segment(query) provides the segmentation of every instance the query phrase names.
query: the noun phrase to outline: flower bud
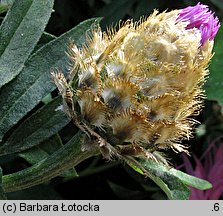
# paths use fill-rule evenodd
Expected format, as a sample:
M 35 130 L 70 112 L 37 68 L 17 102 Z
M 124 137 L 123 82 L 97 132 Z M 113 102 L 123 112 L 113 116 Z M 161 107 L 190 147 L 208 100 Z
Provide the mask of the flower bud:
M 66 103 L 66 89 L 72 92 L 73 97 L 77 98 L 78 110 L 66 109 L 68 115 L 74 118 L 79 128 L 98 139 L 99 146 L 105 148 L 105 143 L 112 141 L 111 145 L 107 145 L 107 152 L 113 151 L 113 154 L 127 154 L 131 152 L 131 156 L 154 158 L 163 162 L 165 158 L 157 151 L 170 148 L 178 152 L 187 150 L 181 143 L 183 139 L 190 139 L 193 126 L 196 122 L 191 116 L 199 113 L 202 106 L 203 98 L 202 86 L 208 73 L 207 67 L 212 57 L 213 40 L 220 25 L 217 18 L 208 10 L 207 6 L 198 3 L 196 6 L 174 11 L 160 13 L 156 11 L 146 19 L 136 23 L 128 21 L 117 31 L 101 32 L 100 27 L 94 26 L 91 34 L 87 38 L 87 43 L 81 48 L 71 44 L 70 56 L 71 60 L 71 71 L 69 84 L 54 74 L 54 81 Z M 70 83 L 78 83 L 72 86 Z
M 179 14 L 179 16 L 177 20 L 183 22 L 181 21 L 186 22 L 188 23 L 186 27 L 186 29 L 190 29 L 194 28 L 198 29 L 201 35 L 201 41 L 200 41 L 202 46 L 204 45 L 206 41 L 211 40 L 213 40 L 217 33 L 220 26 L 220 25 L 219 21 L 217 17 L 214 17 L 214 15 L 210 10 L 209 12 L 208 6 L 198 3 L 197 5 L 192 7 L 190 6 L 181 10 Z

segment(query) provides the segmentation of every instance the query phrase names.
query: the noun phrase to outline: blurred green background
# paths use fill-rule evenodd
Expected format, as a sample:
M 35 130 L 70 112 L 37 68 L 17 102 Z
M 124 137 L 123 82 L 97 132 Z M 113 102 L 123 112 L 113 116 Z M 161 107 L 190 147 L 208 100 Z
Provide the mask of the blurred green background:
M 70 29 L 82 21 L 94 17 L 99 17 L 99 16 L 104 18 L 101 24 L 105 29 L 105 26 L 110 26 L 116 23 L 121 19 L 123 20 L 130 19 L 138 20 L 142 16 L 148 16 L 154 9 L 158 9 L 160 11 L 178 9 L 186 7 L 190 5 L 194 5 L 199 2 L 194 0 L 180 0 L 176 1 L 172 0 L 157 0 L 155 1 L 147 0 L 89 0 L 55 0 L 55 11 L 52 15 L 52 17 L 47 27 L 47 31 L 57 36 L 66 31 Z M 216 15 L 222 19 L 223 13 L 223 1 L 219 0 L 207 0 L 205 1 L 198 1 L 200 2 L 209 6 L 211 10 L 215 11 Z

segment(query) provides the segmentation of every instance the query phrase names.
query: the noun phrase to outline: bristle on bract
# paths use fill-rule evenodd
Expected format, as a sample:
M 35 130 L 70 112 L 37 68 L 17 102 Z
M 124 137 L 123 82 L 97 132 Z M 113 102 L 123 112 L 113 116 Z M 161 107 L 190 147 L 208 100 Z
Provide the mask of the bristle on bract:
M 182 144 L 182 140 L 188 140 L 192 135 L 192 129 L 197 122 L 192 118 L 199 113 L 202 107 L 204 95 L 202 88 L 208 72 L 207 68 L 212 56 L 213 40 L 219 27 L 218 19 L 204 6 L 199 5 L 185 9 L 159 13 L 155 11 L 148 17 L 136 22 L 129 20 L 115 29 L 110 29 L 106 32 L 102 32 L 99 26 L 94 25 L 87 35 L 85 44 L 80 48 L 71 43 L 69 52 L 71 63 L 68 83 L 61 72 L 52 73 L 53 80 L 67 104 L 77 102 L 77 116 L 70 113 L 70 117 L 80 116 L 78 125 L 81 129 L 85 128 L 98 142 L 105 153 L 107 148 L 109 154 L 114 154 L 142 157 L 165 163 L 164 149 L 172 149 L 177 152 L 187 152 L 187 148 Z M 108 144 L 109 140 L 112 141 L 112 145 Z M 67 112 L 74 112 L 73 108 Z M 77 84 L 71 87 L 72 82 Z M 207 30 L 208 25 L 211 29 Z

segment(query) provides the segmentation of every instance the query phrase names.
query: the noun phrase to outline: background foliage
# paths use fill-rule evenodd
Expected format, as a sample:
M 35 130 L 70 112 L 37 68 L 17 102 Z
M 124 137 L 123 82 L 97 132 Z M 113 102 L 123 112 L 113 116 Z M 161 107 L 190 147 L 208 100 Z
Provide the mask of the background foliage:
M 5 18 L 0 28 L 0 141 L 0 164 L 5 175 L 27 168 L 27 175 L 36 170 L 36 178 L 42 179 L 47 171 L 57 177 L 49 182 L 27 189 L 14 192 L 8 192 L 6 195 L 8 199 L 161 199 L 172 198 L 187 197 L 189 192 L 185 189 L 185 195 L 177 193 L 185 186 L 179 181 L 178 191 L 172 191 L 171 184 L 166 186 L 160 177 L 159 182 L 162 188 L 166 188 L 166 194 L 152 181 L 131 169 L 129 166 L 114 162 L 107 163 L 101 156 L 83 155 L 84 161 L 73 168 L 69 166 L 69 159 L 76 156 L 75 152 L 79 142 L 79 138 L 76 134 L 77 130 L 64 114 L 54 110 L 62 103 L 50 78 L 50 70 L 58 67 L 66 71 L 68 60 L 64 53 L 71 38 L 79 45 L 85 42 L 85 33 L 96 20 L 91 17 L 104 17 L 101 23 L 103 29 L 114 24 L 121 19 L 125 20 L 131 18 L 137 21 L 141 15 L 147 16 L 156 8 L 161 11 L 169 9 L 181 8 L 198 3 L 193 0 L 176 1 L 170 0 L 165 1 L 137 0 L 56 0 L 54 4 L 54 11 L 50 17 L 54 1 L 34 0 L 25 0 L 15 1 L 14 10 L 6 15 L 6 11 L 11 7 L 13 0 L 2 0 L 0 5 L 1 21 Z M 223 83 L 222 62 L 223 32 L 222 26 L 216 39 L 215 50 L 215 56 L 210 66 L 210 78 L 206 84 L 207 98 L 203 112 L 197 117 L 201 124 L 190 142 L 190 152 L 198 157 L 206 150 L 211 140 L 221 135 L 223 131 L 223 121 L 222 114 L 223 96 L 222 91 Z M 216 0 L 199 1 L 208 5 L 218 16 L 222 21 L 223 15 L 223 2 Z M 177 182 L 179 178 L 188 179 L 183 173 L 171 174 L 163 168 L 162 172 Z M 176 167 L 183 163 L 180 155 L 169 154 L 174 158 L 172 162 Z M 157 176 L 155 164 L 144 164 L 149 167 L 151 174 Z M 6 177 L 3 181 L 8 181 L 5 190 L 9 191 L 12 184 Z M 60 172 L 60 168 L 65 166 L 70 169 L 64 172 Z M 194 180 L 195 187 L 201 183 Z M 32 184 L 32 179 L 29 179 L 27 184 Z

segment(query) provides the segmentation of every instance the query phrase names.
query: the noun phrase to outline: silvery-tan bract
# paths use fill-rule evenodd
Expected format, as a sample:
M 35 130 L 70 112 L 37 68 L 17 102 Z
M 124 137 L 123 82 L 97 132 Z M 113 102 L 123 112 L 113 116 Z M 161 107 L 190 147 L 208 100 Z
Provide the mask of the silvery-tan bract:
M 71 67 L 69 77 L 65 78 L 62 72 L 55 72 L 51 74 L 64 100 L 64 110 L 71 118 L 76 125 L 90 137 L 92 142 L 97 142 L 104 156 L 108 158 L 112 155 L 118 156 L 127 155 L 154 159 L 166 163 L 163 154 L 164 150 L 170 148 L 177 152 L 187 151 L 181 140 L 191 138 L 191 130 L 196 121 L 192 118 L 199 113 L 202 107 L 203 95 L 202 85 L 208 72 L 207 68 L 212 56 L 213 38 L 202 40 L 202 33 L 198 27 L 188 28 L 191 19 L 180 19 L 184 11 L 178 9 L 170 12 L 159 13 L 155 10 L 147 19 L 143 19 L 136 23 L 129 21 L 125 22 L 117 31 L 113 30 L 102 32 L 99 26 L 93 26 L 91 33 L 87 35 L 87 43 L 79 49 L 74 43 L 70 45 L 69 55 L 71 60 Z

